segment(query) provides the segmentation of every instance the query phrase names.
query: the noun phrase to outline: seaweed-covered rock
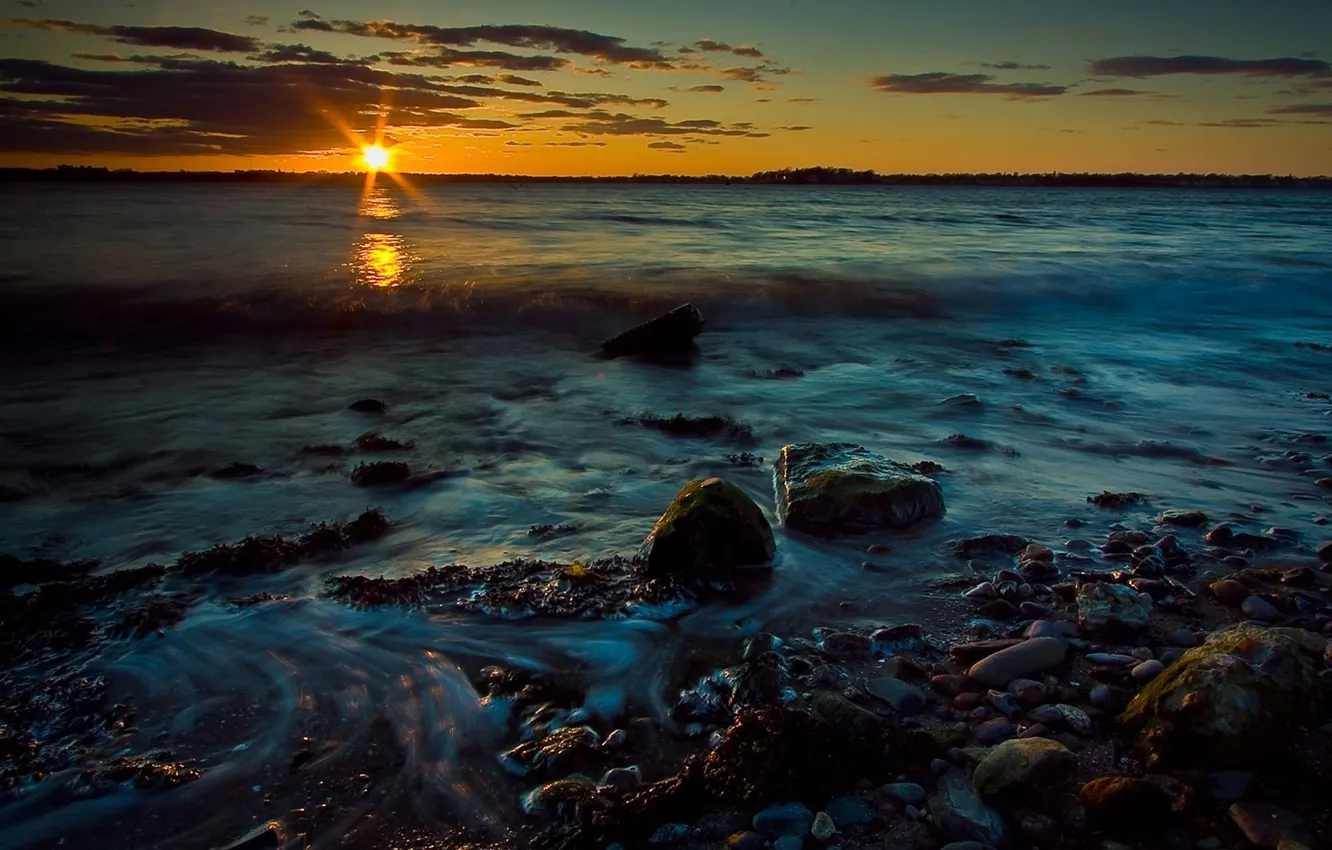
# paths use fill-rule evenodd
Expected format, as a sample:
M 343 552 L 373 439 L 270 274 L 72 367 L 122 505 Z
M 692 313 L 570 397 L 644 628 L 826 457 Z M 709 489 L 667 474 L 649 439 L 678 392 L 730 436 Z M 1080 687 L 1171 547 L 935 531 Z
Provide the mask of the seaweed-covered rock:
M 696 337 L 702 332 L 705 323 L 701 313 L 692 303 L 687 303 L 603 342 L 601 351 L 605 356 L 613 358 L 624 356 L 649 356 L 678 353 L 689 349 Z
M 1148 624 L 1151 614 L 1151 601 L 1130 587 L 1099 582 L 1080 585 L 1077 592 L 1079 620 L 1083 627 L 1094 631 L 1108 629 L 1126 630 L 1143 628 Z
M 1119 718 L 1121 723 L 1138 734 L 1140 744 L 1158 761 L 1170 764 L 1227 768 L 1268 763 L 1290 744 L 1301 727 L 1318 719 L 1323 693 L 1319 677 L 1325 640 L 1302 630 L 1241 626 L 1212 635 L 1203 646 L 1191 649 L 1144 688 Z
M 1069 776 L 1074 765 L 1074 755 L 1059 742 L 1044 738 L 1034 737 L 1006 741 L 992 748 L 980 761 L 973 777 L 973 787 L 980 796 L 987 799 L 1002 798 L 1030 790 L 1039 785 L 1060 783 Z
M 739 567 L 769 563 L 775 554 L 775 542 L 770 525 L 759 507 L 737 486 L 718 478 L 693 481 L 682 489 L 648 535 L 640 551 L 640 557 L 650 573 L 678 575 L 707 576 Z
M 939 518 L 945 510 L 941 485 L 908 466 L 888 460 L 857 445 L 846 443 L 807 444 L 786 445 L 781 451 L 776 466 L 778 511 L 781 518 L 789 527 L 807 530 L 836 531 L 903 527 L 920 521 Z

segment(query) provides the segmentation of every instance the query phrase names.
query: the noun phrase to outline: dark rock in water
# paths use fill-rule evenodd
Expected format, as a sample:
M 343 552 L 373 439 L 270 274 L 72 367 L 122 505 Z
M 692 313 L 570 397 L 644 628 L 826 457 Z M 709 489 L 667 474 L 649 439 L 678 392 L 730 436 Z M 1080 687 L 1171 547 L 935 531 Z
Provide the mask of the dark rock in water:
M 346 449 L 339 445 L 333 444 L 320 444 L 318 445 L 306 445 L 301 450 L 301 454 L 306 454 L 329 457 L 340 457 L 347 453 Z
M 371 432 L 361 435 L 355 442 L 356 448 L 362 452 L 379 453 L 406 451 L 411 449 L 415 446 L 411 442 L 406 443 Z
M 1294 812 L 1273 805 L 1260 803 L 1235 803 L 1228 809 L 1231 819 L 1253 845 L 1262 848 L 1276 848 L 1288 841 L 1312 847 L 1312 836 L 1305 818 Z
M 943 840 L 956 842 L 973 841 L 996 847 L 1003 845 L 1005 834 L 1004 822 L 1000 815 L 980 800 L 965 777 L 949 776 L 940 780 L 938 792 L 930 804 L 930 815 Z
M 866 805 L 853 797 L 844 797 L 832 798 L 825 808 L 839 830 L 844 830 L 850 827 L 870 822 L 874 817 Z
M 922 475 L 930 476 L 949 472 L 942 464 L 931 461 L 920 461 L 909 465 L 913 469 L 917 472 Z
M 88 777 L 94 784 L 107 783 L 131 783 L 139 790 L 176 788 L 200 779 L 200 771 L 185 764 L 172 761 L 173 756 L 170 752 L 158 751 L 141 756 L 121 757 L 99 767 Z
M 743 452 L 739 453 L 729 453 L 724 456 L 726 461 L 731 464 L 736 466 L 752 468 L 761 468 L 764 464 L 765 458 L 757 456 L 749 452 Z
M 1009 799 L 1034 795 L 1039 788 L 1059 785 L 1072 774 L 1075 762 L 1073 753 L 1057 741 L 1035 737 L 1005 741 L 988 751 L 977 766 L 973 778 L 973 788 L 984 799 Z
M 259 466 L 238 462 L 234 462 L 228 466 L 209 473 L 209 477 L 218 480 L 236 480 L 261 476 L 264 472 Z
M 760 811 L 753 817 L 752 826 L 755 832 L 769 838 L 777 838 L 789 836 L 803 838 L 809 835 L 814 816 L 807 807 L 799 803 L 775 804 Z
M 1108 490 L 1098 495 L 1087 497 L 1087 502 L 1102 508 L 1121 509 L 1143 502 L 1146 498 L 1141 494 L 1135 492 L 1123 493 L 1113 493 Z
M 771 528 L 761 509 L 739 488 L 723 479 L 714 478 L 692 482 L 683 488 L 649 534 L 640 550 L 639 557 L 650 573 L 702 577 L 724 573 L 739 567 L 769 564 L 775 554 L 775 543 Z
M 850 531 L 901 527 L 942 516 L 945 511 L 941 485 L 906 466 L 883 458 L 858 445 L 846 443 L 796 444 L 784 446 L 776 465 L 778 513 L 789 527 L 817 531 Z
M 580 529 L 576 524 L 547 524 L 531 526 L 528 531 L 528 536 L 547 541 L 579 533 Z
M 670 417 L 664 417 L 652 414 L 618 420 L 621 425 L 637 425 L 678 437 L 691 438 L 703 438 L 716 437 L 743 442 L 752 442 L 755 437 L 751 427 L 724 416 L 711 416 L 693 417 L 680 413 Z
M 1332 541 L 1328 541 L 1318 545 L 1317 554 L 1319 560 L 1325 563 L 1332 563 Z
M 249 537 L 234 545 L 219 545 L 207 550 L 185 554 L 177 562 L 176 569 L 191 577 L 219 573 L 236 576 L 275 573 L 304 559 L 329 555 L 381 537 L 389 531 L 389 522 L 378 510 L 370 509 L 349 523 L 322 523 L 311 526 L 308 532 L 298 539 L 275 537 Z
M 961 434 L 954 434 L 940 441 L 944 445 L 960 450 L 975 451 L 984 451 L 991 448 L 991 444 L 987 441 Z
M 1028 381 L 1033 380 L 1037 377 L 1030 369 L 1024 368 L 1016 369 L 1005 369 L 1004 374 L 1015 379 Z
M 357 487 L 372 487 L 400 483 L 407 480 L 411 473 L 408 464 L 400 462 L 379 462 L 368 464 L 360 464 L 351 472 L 351 480 Z
M 767 370 L 762 372 L 756 371 L 751 371 L 750 376 L 754 378 L 774 380 L 782 380 L 799 378 L 805 376 L 805 371 L 795 368 L 783 367 L 773 370 Z
M 351 404 L 348 409 L 355 412 L 371 414 L 376 414 L 383 413 L 387 410 L 387 406 L 384 402 L 374 399 L 362 399 Z
M 1303 630 L 1242 626 L 1211 635 L 1204 645 L 1190 650 L 1145 687 L 1122 714 L 1119 722 L 1137 735 L 1139 742 L 1154 759 L 1168 765 L 1233 768 L 1271 763 L 1292 741 L 1300 728 L 1317 720 L 1324 696 L 1320 676 L 1326 640 Z
M 1118 776 L 1108 776 L 1092 780 L 1083 786 L 1080 793 L 1080 799 L 1091 819 L 1103 828 L 1116 834 L 1151 832 L 1157 831 L 1170 816 L 1172 801 L 1168 794 L 1156 784 L 1147 780 Z
M 90 574 L 102 565 L 99 561 L 92 560 L 64 563 L 46 559 L 36 559 L 28 562 L 9 555 L 0 555 L 0 590 L 9 590 L 16 586 L 26 584 L 40 584 L 61 581 L 68 581 Z
M 872 639 L 866 636 L 854 633 L 836 632 L 825 636 L 821 642 L 822 649 L 832 657 L 844 659 L 867 659 L 871 654 L 873 646 Z
M 600 738 L 594 730 L 586 727 L 566 727 L 540 739 L 522 743 L 505 753 L 501 758 L 501 763 L 512 773 L 522 776 L 532 773 L 549 776 L 576 770 L 595 761 L 600 753 Z
M 1037 637 L 1001 650 L 975 663 L 967 672 L 970 678 L 994 688 L 1005 688 L 1013 679 L 1030 677 L 1056 667 L 1064 660 L 1066 649 L 1064 642 L 1052 637 Z
M 600 348 L 605 356 L 613 358 L 625 356 L 654 356 L 678 353 L 689 349 L 695 338 L 703 331 L 705 323 L 701 312 L 689 302 L 604 342 Z
M 954 555 L 961 558 L 971 558 L 993 556 L 1015 555 L 1025 550 L 1031 541 L 1017 535 L 1007 534 L 989 534 L 981 536 L 950 541 L 949 547 Z

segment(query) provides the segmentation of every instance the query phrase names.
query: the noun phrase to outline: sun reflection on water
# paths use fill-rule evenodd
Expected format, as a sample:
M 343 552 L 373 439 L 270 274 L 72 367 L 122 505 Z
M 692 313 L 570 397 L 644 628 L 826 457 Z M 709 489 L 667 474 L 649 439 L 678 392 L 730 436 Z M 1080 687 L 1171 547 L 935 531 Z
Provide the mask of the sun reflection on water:
M 364 218 L 370 218 L 380 220 L 390 220 L 398 218 L 403 214 L 394 196 L 383 188 L 375 187 L 370 189 L 362 196 L 358 211 L 358 215 Z
M 357 283 L 386 289 L 402 285 L 410 268 L 412 259 L 401 236 L 385 233 L 365 233 L 357 247 L 354 264 Z

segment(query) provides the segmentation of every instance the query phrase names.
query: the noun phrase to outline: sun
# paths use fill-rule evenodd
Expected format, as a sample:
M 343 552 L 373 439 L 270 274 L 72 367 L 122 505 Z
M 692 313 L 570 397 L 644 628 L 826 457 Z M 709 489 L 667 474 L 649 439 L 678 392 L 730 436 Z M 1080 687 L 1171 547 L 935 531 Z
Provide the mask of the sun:
M 387 170 L 389 166 L 391 157 L 390 151 L 381 145 L 377 144 L 363 148 L 362 155 L 363 162 L 367 168 L 373 171 Z

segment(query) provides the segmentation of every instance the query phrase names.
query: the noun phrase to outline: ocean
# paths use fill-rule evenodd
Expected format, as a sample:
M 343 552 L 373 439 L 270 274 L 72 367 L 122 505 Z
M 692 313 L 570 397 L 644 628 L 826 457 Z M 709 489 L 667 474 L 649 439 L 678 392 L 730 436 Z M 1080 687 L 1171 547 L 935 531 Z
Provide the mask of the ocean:
M 363 192 L 335 186 L 10 184 L 0 187 L 0 497 L 0 551 L 25 559 L 100 560 L 102 572 L 141 567 L 253 535 L 287 535 L 378 507 L 394 526 L 384 540 L 272 574 L 167 585 L 190 604 L 174 626 L 13 670 L 6 675 L 93 677 L 112 703 L 134 706 L 135 720 L 102 755 L 166 749 L 202 774 L 177 790 L 146 792 L 124 782 L 76 792 L 24 773 L 0 793 L 0 846 L 214 848 L 269 820 L 302 820 L 324 846 L 455 846 L 460 840 L 504 842 L 523 820 L 517 784 L 495 762 L 506 724 L 475 682 L 489 663 L 576 679 L 594 716 L 668 721 L 681 655 L 762 633 L 915 622 L 946 636 L 967 630 L 945 578 L 969 571 L 943 544 L 983 532 L 1013 532 L 1053 546 L 1145 523 L 1168 507 L 1317 541 L 1331 507 L 1314 480 L 1331 475 L 1332 344 L 1332 193 L 1314 191 L 482 184 L 403 188 L 385 179 Z M 900 461 L 941 463 L 947 514 L 939 522 L 892 534 L 826 540 L 776 529 L 779 553 L 770 584 L 746 598 L 636 609 L 616 619 L 535 617 L 520 607 L 480 612 L 448 606 L 360 610 L 328 597 L 332 575 L 407 576 L 433 566 L 538 558 L 567 563 L 633 553 L 677 490 L 692 479 L 724 476 L 774 516 L 772 461 L 787 442 L 850 441 Z M 596 357 L 601 340 L 686 301 L 708 321 L 692 362 L 667 365 Z M 692 439 L 641 426 L 640 416 L 726 417 L 744 427 Z M 362 489 L 349 480 L 359 462 L 407 462 L 411 486 Z M 294 781 L 287 764 L 309 751 L 327 788 Z M 1104 491 L 1143 493 L 1144 503 L 1104 511 L 1086 500 Z M 369 431 L 406 445 L 388 455 L 352 448 Z M 399 752 L 376 772 L 361 769 L 368 748 Z M 388 406 L 374 417 L 347 408 L 370 397 Z M 238 607 L 232 600 L 262 593 L 275 601 Z M 76 772 L 88 742 L 61 762 Z M 303 449 L 339 445 L 341 457 Z

